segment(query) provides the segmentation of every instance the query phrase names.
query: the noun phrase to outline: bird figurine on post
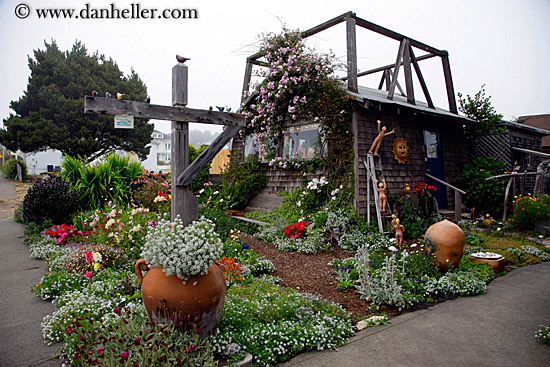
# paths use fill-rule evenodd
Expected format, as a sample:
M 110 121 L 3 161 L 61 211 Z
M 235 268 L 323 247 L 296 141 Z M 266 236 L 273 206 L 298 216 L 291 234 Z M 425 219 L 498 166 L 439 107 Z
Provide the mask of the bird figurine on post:
M 98 92 L 94 90 L 93 92 L 92 90 L 92 95 L 93 97 L 97 97 L 98 96 Z
M 212 111 L 213 109 L 213 107 L 211 106 L 209 106 L 209 111 Z
M 221 112 L 223 112 L 225 108 L 225 107 L 216 106 L 217 109 Z
M 105 98 L 106 98 L 110 99 L 112 96 L 109 92 L 106 92 L 105 94 Z
M 149 104 L 151 100 L 150 96 L 147 96 L 144 102 L 148 104 Z
M 125 94 L 122 94 L 117 92 L 117 93 L 116 95 L 118 100 L 119 100 L 123 99 L 124 95 Z
M 183 64 L 184 63 L 189 60 L 191 59 L 189 58 L 188 58 L 178 55 L 176 55 L 176 58 L 178 62 Z

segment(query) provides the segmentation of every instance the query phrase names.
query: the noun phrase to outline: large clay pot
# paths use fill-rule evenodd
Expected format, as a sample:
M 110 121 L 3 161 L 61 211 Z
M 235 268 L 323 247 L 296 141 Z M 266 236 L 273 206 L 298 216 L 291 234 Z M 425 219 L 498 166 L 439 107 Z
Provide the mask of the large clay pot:
M 428 250 L 428 255 L 435 256 L 441 270 L 446 271 L 448 270 L 450 266 L 457 268 L 459 264 L 464 251 L 465 241 L 465 237 L 463 231 L 458 225 L 445 219 L 430 226 L 426 232 L 424 239 Z
M 191 330 L 195 324 L 202 337 L 210 335 L 218 326 L 221 318 L 226 292 L 225 276 L 217 263 L 208 268 L 208 274 L 190 277 L 185 284 L 176 275 L 166 276 L 161 268 L 149 268 L 143 258 L 135 263 L 135 269 L 142 291 L 142 298 L 151 323 L 165 323 L 172 322 L 179 328 L 185 330 Z M 145 264 L 146 275 L 142 274 L 141 264 Z

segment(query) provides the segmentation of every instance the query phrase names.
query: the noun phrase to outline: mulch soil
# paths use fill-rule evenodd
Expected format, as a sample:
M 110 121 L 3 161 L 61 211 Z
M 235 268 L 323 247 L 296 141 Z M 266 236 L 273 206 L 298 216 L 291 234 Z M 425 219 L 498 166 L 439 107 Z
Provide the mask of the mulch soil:
M 275 266 L 276 271 L 270 274 L 282 279 L 280 286 L 295 288 L 302 293 L 310 293 L 315 294 L 326 300 L 340 304 L 344 309 L 352 314 L 352 319 L 357 320 L 367 315 L 370 304 L 367 300 L 361 299 L 354 289 L 343 291 L 337 291 L 338 281 L 334 272 L 334 268 L 327 264 L 333 260 L 353 257 L 353 254 L 342 250 L 337 246 L 333 246 L 331 251 L 325 251 L 315 254 L 307 254 L 292 252 L 279 251 L 271 244 L 256 239 L 250 235 L 241 233 L 241 239 L 248 244 L 252 250 L 262 257 L 271 260 Z M 393 308 L 383 308 L 381 310 L 390 316 L 398 314 L 397 310 Z

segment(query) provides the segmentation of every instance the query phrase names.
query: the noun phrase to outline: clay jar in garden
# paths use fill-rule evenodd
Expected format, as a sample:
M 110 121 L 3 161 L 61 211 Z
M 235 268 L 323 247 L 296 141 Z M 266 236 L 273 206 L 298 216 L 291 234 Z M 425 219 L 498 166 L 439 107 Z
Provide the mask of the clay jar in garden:
M 216 262 L 223 252 L 223 244 L 215 231 L 215 225 L 207 219 L 202 218 L 185 227 L 180 219 L 176 218 L 173 222 L 162 218 L 155 227 L 149 227 L 142 253 L 143 259 L 136 261 L 135 268 L 142 291 L 142 298 L 151 323 L 164 323 L 173 322 L 178 328 L 192 330 L 195 326 L 203 338 L 212 333 L 218 326 L 221 318 L 226 292 L 225 275 Z M 141 269 L 142 263 L 146 267 Z M 143 274 L 143 269 L 148 272 Z
M 459 264 L 464 251 L 465 241 L 465 237 L 461 228 L 457 225 L 445 219 L 430 226 L 426 232 L 424 239 L 428 251 L 428 255 L 434 256 L 441 270 L 446 271 L 451 267 L 457 268 Z
M 226 292 L 225 276 L 217 264 L 210 266 L 206 275 L 198 275 L 189 277 L 185 285 L 176 275 L 166 276 L 162 268 L 150 269 L 143 258 L 136 262 L 135 267 L 142 293 L 142 297 L 149 319 L 151 323 L 164 323 L 173 322 L 179 329 L 192 330 L 194 326 L 200 331 L 202 337 L 209 335 L 218 327 L 221 318 Z M 141 268 L 141 264 L 145 265 L 146 274 L 144 276 Z

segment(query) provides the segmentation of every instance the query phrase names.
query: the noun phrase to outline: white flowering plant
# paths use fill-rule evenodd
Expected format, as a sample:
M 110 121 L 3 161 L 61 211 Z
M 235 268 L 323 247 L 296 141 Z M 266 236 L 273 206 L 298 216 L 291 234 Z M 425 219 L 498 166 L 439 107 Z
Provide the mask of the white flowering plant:
M 146 241 L 141 253 L 142 256 L 150 267 L 162 267 L 167 276 L 175 275 L 183 280 L 184 285 L 191 276 L 208 274 L 208 268 L 221 258 L 223 250 L 223 243 L 215 231 L 215 226 L 213 222 L 203 217 L 185 227 L 178 216 L 174 221 L 163 219 L 159 220 L 157 226 L 150 228 L 146 236 Z

